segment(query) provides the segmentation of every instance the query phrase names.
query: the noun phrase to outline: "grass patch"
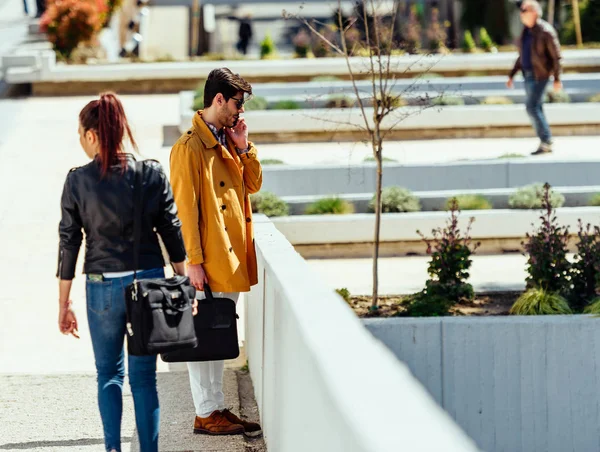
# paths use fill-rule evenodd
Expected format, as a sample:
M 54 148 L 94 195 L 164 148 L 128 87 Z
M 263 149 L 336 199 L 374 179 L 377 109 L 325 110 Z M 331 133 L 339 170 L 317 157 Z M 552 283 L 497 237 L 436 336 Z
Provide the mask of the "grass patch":
M 588 204 L 591 206 L 600 207 L 600 193 L 597 193 L 591 197 Z
M 324 198 L 317 201 L 310 205 L 306 210 L 306 215 L 330 215 L 328 214 L 336 215 L 349 214 L 354 213 L 354 206 L 350 203 L 337 197 L 332 197 L 328 198 Z
M 548 292 L 543 289 L 533 288 L 524 293 L 514 304 L 510 311 L 510 315 L 562 315 L 573 314 L 566 299 L 556 293 Z
M 499 156 L 498 159 L 507 159 L 522 158 L 526 158 L 526 155 L 518 153 L 507 153 Z
M 448 199 L 446 203 L 446 210 L 450 210 L 452 201 L 454 198 L 458 204 L 458 208 L 461 210 L 489 210 L 493 208 L 492 203 L 485 197 L 481 195 L 473 194 L 465 194 L 463 195 L 459 195 L 453 198 Z
M 277 159 L 264 159 L 259 162 L 263 165 L 281 165 L 285 164 L 285 162 L 281 160 Z

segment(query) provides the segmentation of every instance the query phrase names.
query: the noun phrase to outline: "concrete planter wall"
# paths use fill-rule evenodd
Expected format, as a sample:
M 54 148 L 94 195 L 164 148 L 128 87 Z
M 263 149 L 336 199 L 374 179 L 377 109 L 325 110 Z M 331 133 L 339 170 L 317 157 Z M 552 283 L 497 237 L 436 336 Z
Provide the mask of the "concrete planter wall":
M 447 200 L 453 197 L 463 195 L 482 195 L 492 203 L 494 209 L 509 209 L 509 199 L 512 194 L 517 191 L 517 188 L 499 189 L 459 190 L 412 192 L 420 201 L 422 211 L 446 211 Z M 566 196 L 564 207 L 588 207 L 591 197 L 600 192 L 600 186 L 593 187 L 553 187 L 553 190 Z M 289 196 L 281 198 L 289 205 L 291 215 L 302 215 L 311 204 L 320 199 L 328 197 L 331 195 L 310 195 L 306 196 Z M 353 204 L 356 213 L 370 213 L 369 204 L 373 197 L 372 193 L 360 194 L 337 195 L 341 198 Z
M 480 449 L 489 452 L 530 452 L 534 451 L 557 452 L 571 451 L 584 452 L 600 450 L 600 365 L 600 324 L 597 318 L 580 316 L 536 317 L 412 319 L 364 319 L 365 326 L 402 361 L 406 363 L 414 374 L 436 400 L 477 443 Z
M 351 215 L 297 216 L 272 218 L 272 221 L 293 245 L 345 244 L 373 242 L 374 214 L 355 214 Z M 460 224 L 463 229 L 471 217 L 475 218 L 472 230 L 473 240 L 505 238 L 521 239 L 532 230 L 532 223 L 539 224 L 540 211 L 535 210 L 500 210 L 466 211 L 461 213 Z M 427 233 L 433 229 L 443 226 L 449 215 L 445 212 L 417 212 L 415 213 L 383 214 L 381 233 L 382 242 L 420 241 L 417 230 Z M 557 219 L 563 225 L 568 226 L 573 233 L 577 231 L 578 220 L 595 225 L 600 224 L 600 207 L 557 208 Z
M 383 186 L 399 185 L 413 191 L 424 192 L 454 190 L 472 190 L 514 188 L 538 182 L 547 182 L 556 187 L 569 187 L 596 186 L 599 180 L 600 168 L 600 161 L 551 161 L 524 159 L 508 160 L 455 162 L 439 164 L 386 164 L 383 179 Z M 374 164 L 336 166 L 331 165 L 295 166 L 265 166 L 264 172 L 263 190 L 272 192 L 280 196 L 299 196 L 374 193 L 376 185 L 375 181 L 376 173 Z
M 269 450 L 280 452 L 326 451 L 331 452 L 385 452 L 412 451 L 474 452 L 476 448 L 411 375 L 406 366 L 395 359 L 393 355 L 367 332 L 342 299 L 321 281 L 273 225 L 257 216 L 255 223 L 257 253 L 260 279 L 247 298 L 246 350 L 265 437 Z M 387 385 L 374 385 L 367 391 L 357 390 L 357 385 L 371 380 L 374 376 L 394 382 L 394 391 Z

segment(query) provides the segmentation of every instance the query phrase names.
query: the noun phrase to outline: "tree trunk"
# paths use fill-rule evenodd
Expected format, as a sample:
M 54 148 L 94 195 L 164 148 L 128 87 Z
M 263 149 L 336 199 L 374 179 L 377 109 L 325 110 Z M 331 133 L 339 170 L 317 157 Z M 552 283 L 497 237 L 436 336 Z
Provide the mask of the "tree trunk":
M 547 20 L 550 24 L 554 26 L 555 24 L 555 0 L 548 0 Z
M 572 0 L 573 12 L 573 16 L 576 34 L 577 46 L 581 48 L 583 43 L 582 36 L 580 16 L 579 5 L 578 0 Z
M 380 240 L 381 218 L 381 213 L 382 207 L 381 203 L 382 187 L 383 166 L 382 157 L 382 141 L 380 129 L 380 124 L 376 122 L 372 146 L 377 165 L 376 184 L 375 228 L 374 235 L 373 270 L 373 285 L 372 304 L 371 309 L 374 310 L 378 309 L 378 264 Z

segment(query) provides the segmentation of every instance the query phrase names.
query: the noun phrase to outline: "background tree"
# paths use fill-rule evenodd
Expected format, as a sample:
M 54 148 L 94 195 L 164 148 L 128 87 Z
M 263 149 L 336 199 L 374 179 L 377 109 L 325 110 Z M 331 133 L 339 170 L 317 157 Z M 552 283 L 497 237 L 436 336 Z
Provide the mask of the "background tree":
M 438 60 L 427 56 L 415 57 L 412 62 L 400 68 L 400 61 L 395 53 L 404 46 L 393 37 L 398 36 L 396 28 L 399 2 L 395 2 L 391 11 L 382 12 L 384 2 L 372 0 L 362 0 L 357 2 L 354 19 L 347 19 L 341 14 L 342 5 L 340 0 L 338 4 L 337 31 L 336 39 L 322 34 L 324 24 L 306 18 L 298 14 L 293 14 L 283 11 L 283 16 L 287 19 L 296 19 L 303 23 L 313 34 L 324 42 L 333 52 L 345 58 L 348 74 L 356 101 L 356 107 L 360 113 L 361 121 L 360 126 L 365 135 L 365 140 L 370 144 L 376 164 L 375 217 L 375 224 L 373 246 L 373 279 L 372 310 L 378 310 L 378 267 L 382 205 L 383 156 L 384 139 L 400 122 L 434 105 L 427 94 L 424 99 L 417 99 L 414 95 L 423 74 L 429 72 Z M 397 79 L 415 73 L 410 85 L 399 92 L 397 88 Z M 357 80 L 365 79 L 370 82 L 368 92 L 358 86 Z M 405 108 L 404 99 L 412 95 L 416 107 Z M 365 56 L 360 58 L 350 57 L 358 53 L 357 50 L 361 50 L 360 54 Z M 362 39 L 354 39 L 357 32 L 361 34 Z M 318 118 L 328 122 L 336 122 L 326 118 Z

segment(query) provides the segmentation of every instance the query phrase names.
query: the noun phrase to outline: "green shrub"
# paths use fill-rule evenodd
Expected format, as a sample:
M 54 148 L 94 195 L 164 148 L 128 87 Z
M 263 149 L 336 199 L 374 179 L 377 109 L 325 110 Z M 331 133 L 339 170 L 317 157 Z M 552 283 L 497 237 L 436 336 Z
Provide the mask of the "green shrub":
M 576 311 L 580 312 L 597 297 L 597 284 L 600 279 L 600 228 L 597 226 L 592 228 L 591 224 L 587 224 L 584 228 L 583 222 L 579 219 L 579 225 L 577 249 L 573 262 L 570 267 L 570 284 L 568 298 L 571 308 Z
M 545 98 L 546 102 L 551 103 L 570 103 L 571 101 L 569 94 L 565 91 L 564 90 L 558 91 L 558 92 L 551 89 L 551 90 L 547 91 Z
M 355 101 L 352 97 L 346 96 L 330 96 L 326 103 L 326 108 L 351 108 L 355 105 Z
M 446 203 L 446 209 L 449 210 L 454 199 L 458 204 L 458 208 L 461 210 L 489 210 L 493 208 L 492 203 L 488 199 L 481 195 L 476 195 L 467 194 L 463 195 L 459 195 L 453 198 L 448 199 Z
M 382 190 L 382 213 L 416 212 L 421 210 L 420 200 L 408 189 L 396 186 L 387 187 Z M 376 196 L 373 197 L 369 205 L 369 212 L 375 212 Z
M 588 102 L 597 103 L 599 103 L 600 101 L 600 93 L 592 96 L 588 99 Z
M 588 204 L 591 206 L 593 206 L 600 207 L 600 193 L 597 193 L 591 197 Z
M 514 103 L 510 98 L 503 96 L 487 96 L 482 102 L 483 105 L 510 105 Z
M 398 314 L 398 316 L 419 317 L 440 317 L 448 315 L 449 310 L 453 305 L 454 303 L 443 296 L 438 294 L 429 294 L 423 291 L 411 295 L 405 298 L 405 303 L 407 303 L 407 307 L 405 311 Z
M 441 106 L 460 106 L 465 104 L 464 99 L 458 96 L 451 96 L 441 95 L 432 99 L 432 105 Z
M 427 246 L 427 252 L 431 257 L 428 269 L 430 279 L 426 282 L 425 294 L 440 296 L 456 303 L 464 299 L 470 300 L 474 298 L 474 292 L 472 286 L 466 282 L 470 275 L 469 270 L 472 264 L 471 257 L 480 244 L 472 244 L 470 233 L 474 218 L 470 219 L 466 231 L 462 233 L 458 225 L 459 208 L 455 200 L 450 207 L 450 218 L 447 222 L 445 227 L 432 230 L 433 239 L 426 238 L 421 232 L 417 231 Z
M 509 207 L 515 209 L 540 209 L 543 207 L 544 191 L 544 185 L 539 183 L 519 188 L 516 192 L 510 195 L 509 200 Z M 550 205 L 555 208 L 563 207 L 565 200 L 563 195 L 552 190 L 550 190 Z
M 330 198 L 324 198 L 317 201 L 310 205 L 306 210 L 306 214 L 311 215 L 343 214 L 350 214 L 354 212 L 354 206 L 348 202 L 337 197 L 332 197 Z
M 523 243 L 527 258 L 527 288 L 541 288 L 553 293 L 566 294 L 569 290 L 569 278 L 570 264 L 567 259 L 569 235 L 569 228 L 559 225 L 556 216 L 555 210 L 551 203 L 551 191 L 549 183 L 543 186 L 542 203 L 543 214 L 540 218 L 542 221 L 540 226 L 532 233 L 526 233 L 527 240 Z
M 336 293 L 339 294 L 349 305 L 351 302 L 351 295 L 350 291 L 346 288 L 342 288 L 340 289 L 336 289 Z
M 270 34 L 267 34 L 263 40 L 260 45 L 260 55 L 261 59 L 271 59 L 276 57 L 277 50 L 274 42 Z
M 285 164 L 285 162 L 281 160 L 277 159 L 263 159 L 259 162 L 263 165 L 280 165 Z
M 385 163 L 397 163 L 398 161 L 394 159 L 386 157 L 382 157 L 382 162 Z M 363 162 L 368 163 L 372 163 L 376 162 L 376 161 L 375 157 L 371 156 L 369 156 L 364 158 Z
M 510 315 L 558 315 L 573 314 L 565 298 L 556 293 L 550 292 L 540 288 L 534 288 L 525 292 L 514 304 L 510 310 Z
M 379 96 L 375 99 L 376 103 L 373 105 L 381 106 L 384 102 L 384 107 L 388 109 L 392 109 L 404 107 L 404 106 L 408 105 L 408 102 L 400 96 L 393 96 L 389 95 L 384 97 Z
M 463 33 L 465 34 L 464 35 L 462 45 L 462 50 L 467 53 L 472 53 L 476 51 L 477 47 L 474 39 L 471 32 L 468 30 Z
M 261 213 L 269 217 L 289 216 L 289 207 L 287 203 L 273 193 L 267 192 L 260 192 L 250 196 L 252 211 L 256 213 Z
M 496 46 L 492 39 L 485 28 L 482 27 L 480 30 L 480 34 L 479 36 L 482 49 L 489 53 L 496 51 Z
M 274 110 L 295 110 L 300 109 L 300 107 L 299 103 L 293 100 L 282 100 L 278 102 L 271 108 Z
M 253 97 L 251 97 L 244 105 L 245 112 L 246 111 L 256 111 L 267 110 L 268 104 L 267 100 L 263 97 L 257 96 Z
M 600 315 L 600 298 L 598 298 L 594 300 L 594 301 L 584 308 L 584 314 L 587 314 Z

